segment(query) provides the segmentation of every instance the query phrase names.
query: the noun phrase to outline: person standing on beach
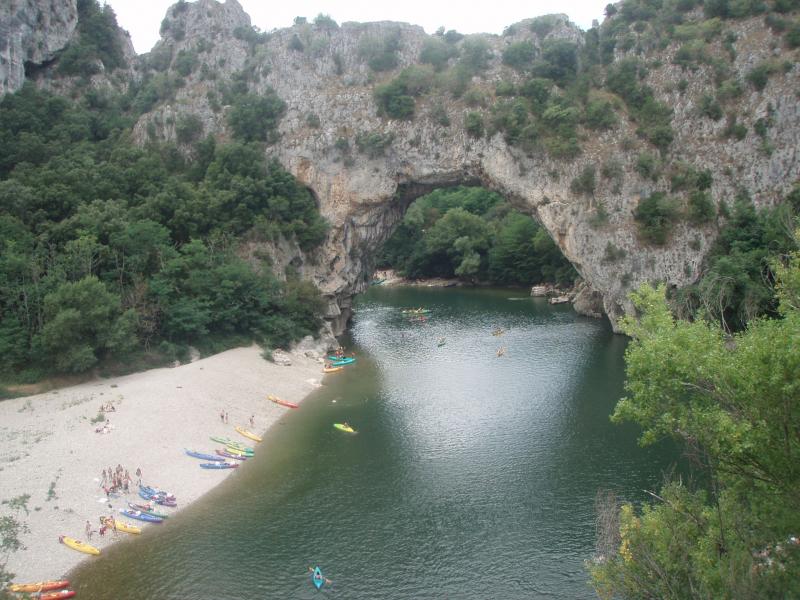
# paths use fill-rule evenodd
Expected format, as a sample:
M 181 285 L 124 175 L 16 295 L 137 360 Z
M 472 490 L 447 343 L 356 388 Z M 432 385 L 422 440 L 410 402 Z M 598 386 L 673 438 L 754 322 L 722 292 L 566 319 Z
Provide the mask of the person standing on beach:
M 106 485 L 107 479 L 107 473 L 105 469 L 103 469 L 102 474 L 101 486 L 99 487 L 103 487 Z
M 86 522 L 85 529 L 87 540 L 91 540 L 92 530 L 90 522 L 87 520 Z
M 141 486 L 141 478 L 142 472 L 140 467 L 137 467 L 136 473 L 137 479 L 137 485 L 140 486 Z
M 225 414 L 223 409 L 221 412 L 220 410 L 220 418 L 222 423 L 226 422 L 225 421 Z
M 255 415 L 251 415 L 249 422 L 251 427 L 255 427 L 254 416 Z
M 227 424 L 228 422 L 228 414 L 229 413 L 225 412 L 224 422 Z

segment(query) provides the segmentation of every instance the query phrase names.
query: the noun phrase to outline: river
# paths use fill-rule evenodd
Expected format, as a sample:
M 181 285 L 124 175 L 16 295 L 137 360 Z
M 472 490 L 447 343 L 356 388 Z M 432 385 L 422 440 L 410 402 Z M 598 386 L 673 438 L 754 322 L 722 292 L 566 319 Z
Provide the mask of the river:
M 113 548 L 74 574 L 79 598 L 147 600 L 190 598 L 198 600 L 318 598 L 320 594 L 349 599 L 594 599 L 584 564 L 594 551 L 594 500 L 598 488 L 614 490 L 620 497 L 639 503 L 646 489 L 657 489 L 676 454 L 668 447 L 639 448 L 634 427 L 613 425 L 608 418 L 623 390 L 625 338 L 613 334 L 606 322 L 577 316 L 569 305 L 553 306 L 515 290 L 481 289 L 377 288 L 360 297 L 347 348 L 358 355 L 358 363 L 333 376 L 296 411 L 289 411 L 261 444 L 257 456 L 215 490 L 156 530 Z M 318 564 L 332 583 L 316 591 L 306 569 Z M 411 322 L 400 309 L 422 306 L 432 310 L 425 321 Z M 359 432 L 353 436 L 334 429 L 332 423 L 347 421 Z

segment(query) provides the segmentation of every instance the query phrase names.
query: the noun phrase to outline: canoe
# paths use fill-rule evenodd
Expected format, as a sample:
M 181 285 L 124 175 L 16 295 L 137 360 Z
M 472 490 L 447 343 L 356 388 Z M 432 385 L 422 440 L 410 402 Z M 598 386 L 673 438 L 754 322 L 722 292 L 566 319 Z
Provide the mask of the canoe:
M 139 491 L 139 496 L 145 500 L 151 501 L 163 506 L 176 507 L 177 503 L 175 499 L 156 494 L 148 493 L 142 490 Z
M 290 408 L 295 409 L 299 408 L 299 405 L 282 399 L 277 397 L 273 395 L 268 395 L 268 399 L 274 403 Z
M 42 594 L 39 596 L 37 596 L 38 600 L 58 600 L 62 599 L 71 598 L 75 596 L 76 592 L 72 590 L 60 590 L 60 591 Z
M 17 593 L 30 593 L 55 590 L 66 587 L 70 584 L 68 580 L 48 581 L 34 583 L 25 583 L 11 584 L 7 587 L 9 591 Z
M 127 517 L 147 522 L 156 523 L 162 523 L 163 519 L 154 516 L 140 511 L 129 510 L 123 509 L 119 509 L 119 512 Z
M 254 451 L 243 451 L 233 447 L 227 446 L 224 451 L 234 455 L 245 458 L 250 458 L 254 457 Z
M 346 357 L 348 358 L 336 359 L 331 360 L 330 364 L 334 367 L 345 366 L 356 362 L 356 359 L 351 357 Z
M 242 461 L 247 460 L 249 456 L 239 454 L 235 454 L 225 450 L 221 450 L 217 449 L 216 452 L 219 456 L 229 459 L 234 459 Z
M 243 436 L 253 440 L 257 442 L 261 442 L 262 438 L 240 426 L 235 426 L 235 430 Z
M 138 511 L 161 519 L 165 519 L 169 517 L 168 514 L 156 511 L 148 505 L 135 504 L 129 502 L 128 505 L 132 510 Z
M 100 550 L 79 540 L 66 536 L 60 536 L 58 541 L 80 552 L 92 555 L 100 555 Z
M 142 529 L 125 522 L 114 519 L 114 521 L 112 529 L 123 532 L 133 534 L 140 534 Z M 106 525 L 111 527 L 111 520 L 106 518 Z
M 333 373 L 338 372 L 343 370 L 345 368 L 342 366 L 338 366 L 336 367 L 324 367 L 323 369 L 323 373 Z
M 224 462 L 215 462 L 213 463 L 200 463 L 200 468 L 211 469 L 225 469 L 236 468 L 240 467 L 238 463 Z
M 164 499 L 171 500 L 177 500 L 175 495 L 163 490 L 149 486 L 140 485 L 140 490 L 147 494 L 151 496 L 157 496 Z
M 325 579 L 319 567 L 318 566 L 313 569 L 312 577 L 312 581 L 317 590 L 320 590 L 323 586 L 325 582 Z
M 222 461 L 223 459 L 213 455 L 197 452 L 198 451 L 184 449 L 188 456 L 209 461 Z
M 238 441 L 223 437 L 217 436 L 211 436 L 210 439 L 217 442 L 229 447 L 237 449 L 243 452 L 254 452 L 253 448 L 246 445 Z
M 356 433 L 356 431 L 350 426 L 346 424 L 336 423 L 332 426 L 335 428 L 344 432 L 351 433 Z

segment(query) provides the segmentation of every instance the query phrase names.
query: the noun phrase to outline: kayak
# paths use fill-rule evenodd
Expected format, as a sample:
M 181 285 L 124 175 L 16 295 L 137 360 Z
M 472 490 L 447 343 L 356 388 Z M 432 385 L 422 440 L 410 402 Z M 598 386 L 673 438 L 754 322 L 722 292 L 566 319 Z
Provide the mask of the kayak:
M 274 403 L 290 408 L 295 409 L 299 408 L 299 405 L 282 399 L 277 397 L 273 395 L 268 395 L 268 399 Z
M 168 514 L 156 511 L 149 505 L 145 505 L 130 503 L 127 505 L 133 510 L 142 512 L 161 519 L 165 519 L 169 517 Z
M 30 593 L 55 590 L 69 586 L 69 580 L 59 580 L 57 581 L 47 581 L 35 583 L 12 584 L 7 587 L 9 591 L 17 593 Z
M 123 521 L 119 521 L 115 519 L 113 525 L 112 529 L 123 532 L 133 534 L 141 534 L 141 528 L 132 525 Z M 106 519 L 105 523 L 107 526 L 111 526 L 111 519 Z
M 172 507 L 176 507 L 177 503 L 175 499 L 171 498 L 161 495 L 149 493 L 143 490 L 139 490 L 139 496 L 143 499 L 154 502 L 160 505 Z
M 420 308 L 416 309 L 409 309 L 401 310 L 402 314 L 424 314 L 429 313 L 432 311 L 429 309 Z
M 131 518 L 136 519 L 147 522 L 156 523 L 162 523 L 163 519 L 154 516 L 140 511 L 129 510 L 123 509 L 119 509 L 120 513 Z
M 323 373 L 333 373 L 337 372 L 342 371 L 344 367 L 342 366 L 338 366 L 336 367 L 324 367 L 323 369 Z
M 345 366 L 356 362 L 356 358 L 348 357 L 347 358 L 337 359 L 332 359 L 330 365 L 336 367 Z
M 248 451 L 243 451 L 228 445 L 225 449 L 225 451 L 236 456 L 244 458 L 250 458 L 254 457 L 254 453 L 252 450 Z
M 318 566 L 313 569 L 312 576 L 312 582 L 318 591 L 321 589 L 325 582 L 325 579 L 319 567 Z
M 240 442 L 226 438 L 218 436 L 211 436 L 210 439 L 217 442 L 221 443 L 230 448 L 236 449 L 244 453 L 253 453 L 254 449 Z
M 346 424 L 336 423 L 332 426 L 335 428 L 344 432 L 351 433 L 357 433 L 352 427 Z
M 177 496 L 166 491 L 155 488 L 148 486 L 140 485 L 140 490 L 147 494 L 151 496 L 157 496 L 163 499 L 175 501 Z
M 189 450 L 185 449 L 185 451 L 188 456 L 209 461 L 220 461 L 224 459 L 208 454 L 201 453 L 193 450 Z
M 67 536 L 60 536 L 59 539 L 60 542 L 76 550 L 87 554 L 94 555 L 99 555 L 101 551 L 97 548 L 83 542 Z
M 219 456 L 229 459 L 234 459 L 242 461 L 248 459 L 249 457 L 244 455 L 236 454 L 230 452 L 225 450 L 221 450 L 217 449 L 216 452 Z
M 215 462 L 213 463 L 200 463 L 200 468 L 211 469 L 224 469 L 235 468 L 239 467 L 239 463 L 221 462 Z
M 58 600 L 62 599 L 71 598 L 75 596 L 77 592 L 70 590 L 60 590 L 60 591 L 43 594 L 36 597 L 40 600 Z
M 235 430 L 243 436 L 253 440 L 257 442 L 261 442 L 262 438 L 255 434 L 247 430 L 240 426 L 235 426 Z

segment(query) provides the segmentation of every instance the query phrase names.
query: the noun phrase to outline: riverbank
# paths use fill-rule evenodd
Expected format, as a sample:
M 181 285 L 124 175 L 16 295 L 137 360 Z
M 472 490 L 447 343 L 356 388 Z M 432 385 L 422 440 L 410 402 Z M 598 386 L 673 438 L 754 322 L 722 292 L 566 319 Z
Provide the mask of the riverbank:
M 109 379 L 95 380 L 49 392 L 0 402 L 0 502 L 29 494 L 25 509 L 11 512 L 7 504 L 0 505 L 0 516 L 12 515 L 29 529 L 20 538 L 24 548 L 11 555 L 6 568 L 16 574 L 15 581 L 59 579 L 83 560 L 103 560 L 82 554 L 58 543 L 59 534 L 86 541 L 85 526 L 87 519 L 95 531 L 99 528 L 99 517 L 127 507 L 127 502 L 139 502 L 135 471 L 141 469 L 143 483 L 176 493 L 180 510 L 240 469 L 206 470 L 197 466 L 201 461 L 185 456 L 184 447 L 212 454 L 216 445 L 208 436 L 219 435 L 249 443 L 233 429 L 238 424 L 262 434 L 288 410 L 265 399 L 268 393 L 297 403 L 322 383 L 322 365 L 315 353 L 297 350 L 289 354 L 291 366 L 285 366 L 263 360 L 258 346 L 235 349 L 173 368 L 162 368 Z M 128 470 L 133 480 L 129 493 L 107 499 L 101 487 L 102 470 L 119 465 Z M 88 543 L 102 549 L 129 534 L 107 534 L 102 538 L 96 531 Z M 100 405 L 113 405 L 113 412 L 100 412 Z M 221 422 L 220 411 L 228 412 L 228 424 Z M 143 526 L 143 536 L 152 525 L 135 523 Z M 106 424 L 106 433 L 95 432 Z M 248 425 L 253 414 L 255 427 Z

